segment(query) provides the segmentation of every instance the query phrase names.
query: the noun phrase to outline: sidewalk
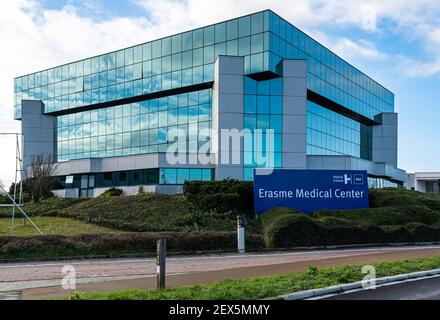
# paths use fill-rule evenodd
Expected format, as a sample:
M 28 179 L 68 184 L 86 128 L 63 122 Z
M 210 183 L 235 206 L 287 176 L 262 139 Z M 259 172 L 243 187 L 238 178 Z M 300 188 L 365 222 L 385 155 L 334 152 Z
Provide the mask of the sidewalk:
M 387 261 L 426 258 L 440 255 L 440 248 L 414 249 L 407 249 L 395 252 L 363 253 L 353 256 L 347 256 L 331 258 L 305 260 L 286 263 L 279 263 L 268 265 L 261 265 L 245 267 L 230 268 L 222 270 L 187 272 L 189 273 L 167 275 L 167 287 L 172 287 L 184 285 L 194 285 L 222 280 L 226 278 L 235 279 L 245 279 L 253 277 L 281 274 L 300 272 L 306 271 L 311 265 L 321 268 L 338 266 L 352 264 L 357 264 L 361 265 L 377 263 L 383 261 Z M 102 281 L 95 283 L 79 284 L 76 291 L 89 292 L 100 292 L 133 289 L 156 289 L 156 277 L 152 275 L 131 279 Z M 22 291 L 22 299 L 43 299 L 66 298 L 72 291 L 63 290 L 59 285 L 55 287 L 51 287 L 31 289 L 26 289 Z

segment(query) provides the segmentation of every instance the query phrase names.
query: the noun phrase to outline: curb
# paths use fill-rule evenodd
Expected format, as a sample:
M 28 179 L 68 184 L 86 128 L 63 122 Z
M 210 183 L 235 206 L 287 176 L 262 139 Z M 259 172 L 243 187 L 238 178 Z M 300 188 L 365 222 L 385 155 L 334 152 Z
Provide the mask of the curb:
M 320 297 L 331 294 L 341 294 L 353 290 L 363 289 L 363 282 L 361 281 L 352 283 L 332 286 L 327 288 L 315 289 L 284 295 L 275 298 L 272 300 L 301 300 Z M 432 270 L 415 272 L 413 273 L 398 275 L 380 278 L 375 279 L 376 285 L 380 285 L 403 282 L 406 281 L 421 278 L 440 275 L 440 269 L 434 269 Z

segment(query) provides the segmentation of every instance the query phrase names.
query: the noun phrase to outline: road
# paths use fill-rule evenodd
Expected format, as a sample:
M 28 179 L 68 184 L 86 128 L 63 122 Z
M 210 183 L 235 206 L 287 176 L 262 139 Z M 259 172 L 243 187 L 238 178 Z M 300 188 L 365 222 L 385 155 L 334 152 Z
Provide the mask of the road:
M 220 280 L 226 278 L 241 279 L 258 276 L 299 272 L 307 270 L 308 266 L 327 267 L 350 264 L 368 264 L 385 261 L 431 257 L 440 255 L 440 246 L 415 246 L 411 247 L 388 247 L 310 251 L 278 252 L 240 255 L 232 254 L 171 257 L 167 259 L 167 287 L 204 283 Z M 0 264 L 0 294 L 15 297 L 18 291 L 23 299 L 53 298 L 67 296 L 72 290 L 62 290 L 61 282 L 64 275 L 61 270 L 67 265 L 74 268 L 76 275 L 78 291 L 107 291 L 134 288 L 154 288 L 156 284 L 155 274 L 156 270 L 155 259 L 151 258 L 140 258 L 138 259 L 117 259 L 85 260 Z
M 410 281 L 392 285 L 381 286 L 373 290 L 366 290 L 343 294 L 322 299 L 323 300 L 440 300 L 440 276 L 419 280 Z

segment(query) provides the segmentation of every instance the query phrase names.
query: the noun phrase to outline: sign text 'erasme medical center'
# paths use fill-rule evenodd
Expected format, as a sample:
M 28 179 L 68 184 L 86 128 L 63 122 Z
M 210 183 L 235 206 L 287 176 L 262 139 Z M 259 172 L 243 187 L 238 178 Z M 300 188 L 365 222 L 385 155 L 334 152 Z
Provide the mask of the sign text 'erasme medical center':
M 282 207 L 293 208 L 303 212 L 309 213 L 323 209 L 355 209 L 368 207 L 368 180 L 367 173 L 363 171 L 303 170 L 274 170 L 270 175 L 260 174 L 257 169 L 254 179 L 254 192 L 256 213 L 259 214 L 276 207 Z

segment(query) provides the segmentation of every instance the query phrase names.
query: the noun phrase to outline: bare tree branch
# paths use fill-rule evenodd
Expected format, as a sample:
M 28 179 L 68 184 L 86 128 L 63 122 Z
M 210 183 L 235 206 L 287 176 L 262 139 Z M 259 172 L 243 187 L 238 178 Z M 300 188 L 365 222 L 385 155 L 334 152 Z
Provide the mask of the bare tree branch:
M 27 182 L 30 190 L 31 196 L 33 202 L 37 202 L 41 200 L 46 194 L 50 193 L 51 188 L 53 184 L 53 177 L 56 173 L 57 169 L 57 163 L 52 155 L 48 155 L 38 154 L 40 155 L 33 156 L 27 171 Z

